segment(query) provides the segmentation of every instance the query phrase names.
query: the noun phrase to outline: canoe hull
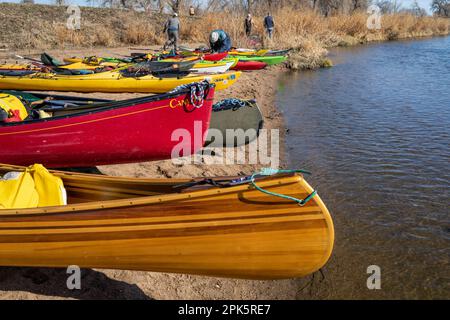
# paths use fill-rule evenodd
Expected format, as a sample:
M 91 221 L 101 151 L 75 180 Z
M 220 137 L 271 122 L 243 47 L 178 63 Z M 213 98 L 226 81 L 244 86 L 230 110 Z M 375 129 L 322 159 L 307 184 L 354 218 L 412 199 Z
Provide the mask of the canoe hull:
M 242 71 L 246 71 L 259 70 L 265 68 L 267 65 L 267 63 L 258 61 L 238 61 L 238 63 L 233 67 L 229 69 L 233 70 Z
M 221 63 L 217 65 L 211 65 L 203 67 L 201 64 L 194 66 L 195 67 L 190 70 L 197 72 L 198 73 L 222 73 L 227 72 L 234 63 L 234 60 L 233 62 L 229 62 Z
M 203 57 L 204 60 L 209 61 L 219 61 L 227 57 L 228 53 L 229 52 L 223 52 L 221 53 L 217 53 L 205 54 Z
M 267 64 L 268 65 L 273 65 L 281 63 L 285 61 L 286 61 L 287 58 L 284 56 L 234 56 L 238 58 L 239 58 L 240 61 L 254 61 L 263 62 Z
M 36 163 L 40 163 L 48 167 L 77 167 L 147 161 L 161 159 L 169 159 L 174 147 L 179 144 L 178 138 L 172 140 L 172 135 L 178 128 L 192 135 L 192 142 L 188 148 L 184 148 L 180 154 L 191 154 L 199 150 L 203 143 L 203 135 L 209 127 L 214 90 L 212 87 L 202 107 L 197 109 L 189 103 L 187 94 L 170 95 L 166 98 L 156 99 L 141 103 L 134 103 L 116 108 L 95 112 L 88 111 L 76 116 L 59 117 L 35 121 L 7 124 L 0 126 L 0 143 L 2 150 L 0 157 L 0 162 L 21 165 L 30 165 Z
M 91 75 L 73 76 L 55 76 L 41 77 L 27 76 L 22 77 L 0 76 L 0 89 L 10 90 L 49 91 L 97 92 L 113 92 L 148 93 L 164 93 L 173 90 L 176 86 L 207 80 L 216 85 L 216 90 L 222 90 L 227 88 L 237 81 L 241 72 L 229 72 L 222 74 L 197 75 L 178 78 L 158 78 L 151 76 L 145 76 L 138 78 L 128 77 L 120 77 L 118 73 L 113 71 Z
M 121 208 L 108 208 L 107 204 L 94 210 L 70 212 L 73 208 L 69 206 L 63 213 L 58 209 L 48 208 L 48 214 L 0 216 L 0 265 L 8 266 L 66 267 L 70 265 L 92 268 L 122 269 L 196 274 L 212 276 L 255 279 L 274 279 L 300 277 L 314 272 L 323 266 L 330 256 L 333 247 L 334 235 L 332 220 L 325 206 L 318 196 L 302 207 L 293 202 L 266 195 L 248 186 L 245 185 L 209 191 L 200 191 L 198 197 L 193 193 L 175 195 L 180 200 L 165 202 L 163 197 L 152 204 L 133 205 L 133 201 Z M 301 176 L 291 176 L 260 183 L 260 186 L 268 188 L 272 191 L 304 198 L 312 189 Z M 114 190 L 110 180 L 102 190 Z M 70 180 L 66 185 L 71 189 Z

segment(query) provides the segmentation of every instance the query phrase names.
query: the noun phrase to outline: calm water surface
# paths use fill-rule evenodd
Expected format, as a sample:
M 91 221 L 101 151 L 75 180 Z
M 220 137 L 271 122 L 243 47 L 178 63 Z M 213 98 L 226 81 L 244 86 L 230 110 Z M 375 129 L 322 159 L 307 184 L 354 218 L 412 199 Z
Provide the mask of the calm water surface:
M 335 249 L 331 260 L 324 270 L 325 278 L 314 285 L 315 296 L 326 298 L 450 298 L 450 200 L 450 37 L 416 41 L 384 43 L 332 51 L 331 57 L 335 64 L 334 68 L 284 75 L 280 83 L 277 104 L 284 114 L 289 131 L 286 138 L 289 166 L 295 168 L 306 168 L 314 173 L 308 179 L 318 190 L 333 216 L 336 230 Z M 374 264 L 381 267 L 381 290 L 367 290 L 367 266 Z

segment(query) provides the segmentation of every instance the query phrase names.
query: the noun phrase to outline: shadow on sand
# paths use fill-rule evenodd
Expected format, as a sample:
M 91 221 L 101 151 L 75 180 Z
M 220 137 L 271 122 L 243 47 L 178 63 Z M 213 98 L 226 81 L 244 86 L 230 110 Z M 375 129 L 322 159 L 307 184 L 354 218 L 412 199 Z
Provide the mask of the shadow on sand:
M 98 299 L 119 300 L 124 299 L 147 300 L 151 299 L 138 286 L 109 278 L 101 272 L 90 269 L 81 269 L 81 290 L 69 290 L 66 285 L 67 278 L 71 275 L 66 273 L 66 269 L 60 268 L 34 268 L 0 267 L 0 291 L 16 291 L 29 292 L 35 294 L 64 298 L 70 298 L 87 300 L 92 299 Z

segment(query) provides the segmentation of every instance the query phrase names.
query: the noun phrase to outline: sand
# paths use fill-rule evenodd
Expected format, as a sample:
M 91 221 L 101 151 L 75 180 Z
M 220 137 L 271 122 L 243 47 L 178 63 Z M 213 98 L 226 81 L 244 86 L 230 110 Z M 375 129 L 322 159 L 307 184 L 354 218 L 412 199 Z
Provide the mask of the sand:
M 262 281 L 227 279 L 199 276 L 115 270 L 104 270 L 82 269 L 82 290 L 68 290 L 66 286 L 67 275 L 65 269 L 43 268 L 20 268 L 2 267 L 0 271 L 0 299 L 63 299 L 67 298 L 82 299 L 292 299 L 318 297 L 314 289 L 317 283 L 321 283 L 323 279 L 320 273 L 300 279 L 269 281 Z M 226 97 L 249 98 L 256 99 L 264 116 L 265 129 L 280 129 L 280 145 L 281 165 L 283 165 L 284 153 L 284 137 L 285 129 L 282 116 L 277 109 L 274 101 L 277 88 L 277 79 L 282 72 L 286 72 L 283 67 L 271 67 L 267 69 L 255 72 L 244 72 L 238 82 L 230 88 L 217 94 L 216 101 Z M 107 175 L 162 178 L 212 176 L 250 174 L 257 170 L 262 165 L 239 164 L 227 165 L 197 165 L 191 164 L 177 165 L 168 160 L 160 161 L 120 165 L 100 166 L 99 170 Z M 115 55 L 129 52 L 128 48 L 115 48 L 111 49 L 52 51 L 49 52 L 59 58 L 70 55 L 88 55 L 92 54 Z M 136 96 L 136 94 L 106 94 L 96 93 L 91 96 L 118 99 L 123 99 Z M 0 55 L 0 60 L 14 61 L 10 57 L 13 52 L 7 52 Z M 33 52 L 19 52 L 23 55 L 29 55 Z

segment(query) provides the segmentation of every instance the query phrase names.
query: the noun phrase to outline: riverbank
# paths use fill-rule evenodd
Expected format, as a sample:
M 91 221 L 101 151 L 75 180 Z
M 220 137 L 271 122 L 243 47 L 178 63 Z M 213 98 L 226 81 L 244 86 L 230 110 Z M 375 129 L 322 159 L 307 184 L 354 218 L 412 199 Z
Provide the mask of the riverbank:
M 340 46 L 351 46 L 363 43 L 448 35 L 450 31 L 450 19 L 428 16 L 420 17 L 408 13 L 386 14 L 372 20 L 365 11 L 356 11 L 349 15 L 339 14 L 326 17 L 311 9 L 284 7 L 273 12 L 276 27 L 274 33 L 274 38 L 270 41 L 264 37 L 263 19 L 265 11 L 255 12 L 253 18 L 254 24 L 251 40 L 243 33 L 243 15 L 240 11 L 226 10 L 221 12 L 207 13 L 192 17 L 180 14 L 181 25 L 180 36 L 181 42 L 207 45 L 209 32 L 214 29 L 223 29 L 232 37 L 233 47 L 256 47 L 293 48 L 288 60 L 288 67 L 292 69 L 312 69 L 332 65 L 327 56 L 328 49 Z M 16 50 L 41 50 L 75 48 L 90 48 L 161 45 L 167 40 L 162 28 L 168 15 L 153 12 L 147 13 L 124 9 L 80 7 L 80 30 L 71 30 L 67 28 L 68 15 L 66 6 L 54 6 L 48 5 L 0 3 L 0 18 L 3 22 L 0 37 L 0 53 Z M 24 26 L 23 21 L 28 21 Z

